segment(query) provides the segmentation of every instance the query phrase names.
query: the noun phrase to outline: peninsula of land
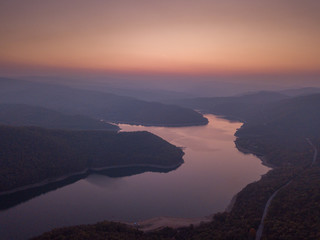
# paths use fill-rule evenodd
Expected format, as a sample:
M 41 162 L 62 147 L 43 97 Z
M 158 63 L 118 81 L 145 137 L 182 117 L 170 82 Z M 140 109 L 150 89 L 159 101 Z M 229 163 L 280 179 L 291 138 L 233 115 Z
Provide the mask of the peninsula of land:
M 35 127 L 17 127 L 0 125 L 0 193 L 3 194 L 9 194 L 15 191 L 35 187 L 55 181 L 60 181 L 68 177 L 75 175 L 83 174 L 89 170 L 100 171 L 112 168 L 137 167 L 146 167 L 163 169 L 167 170 L 176 168 L 183 163 L 183 153 L 182 149 L 167 142 L 159 137 L 148 132 L 126 132 L 104 131 L 87 131 L 55 130 L 46 129 Z

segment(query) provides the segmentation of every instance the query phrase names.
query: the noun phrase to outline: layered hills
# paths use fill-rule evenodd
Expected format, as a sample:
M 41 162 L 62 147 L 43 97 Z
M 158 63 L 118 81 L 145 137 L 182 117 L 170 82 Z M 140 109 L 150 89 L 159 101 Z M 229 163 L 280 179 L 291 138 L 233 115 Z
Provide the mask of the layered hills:
M 320 222 L 316 220 L 319 218 L 320 192 L 320 166 L 316 151 L 320 145 L 320 133 L 319 129 L 320 111 L 320 94 L 306 95 L 293 97 L 279 93 L 261 92 L 241 96 L 221 98 L 207 98 L 182 100 L 179 104 L 188 107 L 193 107 L 204 112 L 218 114 L 230 119 L 241 119 L 245 124 L 237 131 L 236 147 L 245 153 L 253 153 L 262 159 L 265 164 L 272 165 L 272 169 L 258 181 L 250 184 L 238 193 L 233 206 L 229 212 L 215 214 L 210 223 L 204 223 L 197 227 L 192 226 L 178 229 L 165 228 L 159 231 L 150 233 L 136 232 L 141 239 L 222 239 L 226 240 L 233 239 L 255 239 L 256 235 L 267 201 L 275 192 L 279 191 L 271 203 L 264 222 L 265 224 L 262 234 L 261 239 L 319 239 Z M 68 233 L 73 237 L 81 237 L 78 239 L 87 239 L 80 234 L 85 228 L 85 235 L 98 234 L 97 227 L 105 224 L 107 229 L 108 223 L 101 223 L 90 226 L 84 226 L 55 230 L 36 239 L 44 239 L 64 236 Z M 99 232 L 101 237 L 110 230 Z M 136 239 L 128 234 L 128 239 Z M 132 231 L 127 229 L 122 232 Z
M 276 102 L 280 100 L 288 98 L 288 96 L 280 93 L 275 92 L 261 91 L 262 92 L 251 93 L 239 96 L 225 97 L 216 97 L 194 98 L 183 99 L 172 101 L 172 103 L 182 106 L 191 108 L 196 109 L 204 113 L 212 113 L 217 115 L 221 115 L 230 119 L 236 119 L 244 121 L 248 121 L 252 115 L 256 113 L 262 105 L 269 103 Z
M 6 125 L 19 126 L 35 126 L 54 129 L 87 130 L 119 130 L 118 126 L 102 121 L 96 119 L 81 115 L 69 115 L 61 113 L 60 112 L 42 107 L 25 105 L 26 104 L 0 104 L 0 124 Z
M 102 119 L 109 122 L 162 126 L 180 126 L 203 125 L 207 124 L 207 119 L 194 110 L 178 106 L 140 100 L 130 97 L 121 96 L 110 93 L 78 89 L 65 86 L 18 80 L 12 79 L 0 78 L 0 103 L 13 104 L 24 104 L 34 106 L 38 106 L 58 111 L 65 114 L 74 115 L 84 115 L 101 120 Z

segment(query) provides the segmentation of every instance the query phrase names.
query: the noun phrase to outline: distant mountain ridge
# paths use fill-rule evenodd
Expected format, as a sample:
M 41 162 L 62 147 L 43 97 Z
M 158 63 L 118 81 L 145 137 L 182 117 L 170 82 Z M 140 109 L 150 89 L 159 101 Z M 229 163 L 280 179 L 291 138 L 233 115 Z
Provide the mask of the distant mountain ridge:
M 40 127 L 56 129 L 87 130 L 119 130 L 118 126 L 111 124 L 85 116 L 79 115 L 66 115 L 56 111 L 41 107 L 25 105 L 26 104 L 0 104 L 0 124 L 15 126 L 36 126 Z
M 55 110 L 63 113 L 77 115 L 75 114 L 86 115 L 95 118 L 115 122 L 149 125 L 176 126 L 206 125 L 208 121 L 199 113 L 193 110 L 177 106 L 153 102 L 144 101 L 129 97 L 120 96 L 113 94 L 72 88 L 59 85 L 31 82 L 26 81 L 0 78 L 0 103 L 7 103 L 24 104 L 43 107 Z
M 318 135 L 320 131 L 320 94 L 313 94 L 309 95 L 304 95 L 286 99 L 262 106 L 258 113 L 257 111 L 251 114 L 251 120 L 252 124 L 245 124 L 238 132 L 238 134 L 253 132 L 259 132 L 263 131 L 268 132 L 274 132 L 278 134 L 293 134 L 306 137 L 310 137 Z
M 200 98 L 184 99 L 173 101 L 172 103 L 182 106 L 197 109 L 202 112 L 207 113 L 211 113 L 225 116 L 230 119 L 247 120 L 252 113 L 257 109 L 259 109 L 261 105 L 278 101 L 289 97 L 285 95 L 277 92 L 263 91 L 257 92 L 238 96 L 228 97 L 220 97 Z
M 262 91 L 233 97 L 223 97 L 201 98 L 185 99 L 174 102 L 177 104 L 187 107 L 197 109 L 205 113 L 211 113 L 224 116 L 229 119 L 239 120 L 245 122 L 244 126 L 237 134 L 249 131 L 249 127 L 252 128 L 250 132 L 273 131 L 284 132 L 308 135 L 313 135 L 315 132 L 320 131 L 320 93 L 306 95 L 304 94 L 292 97 L 278 92 Z M 305 89 L 295 90 L 293 91 L 300 94 L 310 90 L 310 88 Z M 317 89 L 311 88 L 312 92 Z

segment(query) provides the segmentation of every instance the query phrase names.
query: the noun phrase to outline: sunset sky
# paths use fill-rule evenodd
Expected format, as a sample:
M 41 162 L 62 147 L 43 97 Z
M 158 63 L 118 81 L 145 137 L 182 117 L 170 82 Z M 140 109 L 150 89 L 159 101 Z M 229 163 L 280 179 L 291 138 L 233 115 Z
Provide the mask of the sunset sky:
M 54 1 L 32 0 L 8 0 L 0 2 L 0 74 L 25 74 L 50 71 L 50 69 L 67 69 L 71 71 L 134 72 L 183 73 L 201 74 L 220 73 L 271 73 L 320 72 L 320 0 L 314 0 L 147 0 L 60 0 Z

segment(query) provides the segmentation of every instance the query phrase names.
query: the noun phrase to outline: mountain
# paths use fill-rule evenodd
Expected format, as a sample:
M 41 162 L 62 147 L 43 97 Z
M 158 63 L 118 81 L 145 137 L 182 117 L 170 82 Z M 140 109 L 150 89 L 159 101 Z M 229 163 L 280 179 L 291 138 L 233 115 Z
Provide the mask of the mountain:
M 67 114 L 78 115 L 86 115 L 95 118 L 113 122 L 148 125 L 177 126 L 204 125 L 207 124 L 207 119 L 203 117 L 200 113 L 190 109 L 177 106 L 140 100 L 130 97 L 119 96 L 114 94 L 95 91 L 77 89 L 60 85 L 49 84 L 10 79 L 0 78 L 0 103 L 6 103 L 25 104 L 35 106 L 39 106 L 55 110 Z
M 249 127 L 251 133 L 259 134 L 262 131 L 271 132 L 295 134 L 313 135 L 318 131 L 320 131 L 320 110 L 320 93 L 315 94 L 292 97 L 276 92 L 262 91 L 254 93 L 239 96 L 229 97 L 197 98 L 180 100 L 175 102 L 175 104 L 200 110 L 202 112 L 222 115 L 226 118 L 240 120 L 246 123 L 238 132 L 238 135 L 244 132 L 249 132 Z M 305 89 L 299 89 L 299 93 L 306 92 Z M 308 92 L 311 89 L 307 88 Z
M 261 131 L 270 132 L 268 133 L 274 132 L 278 134 L 293 134 L 308 137 L 317 135 L 320 131 L 320 94 L 311 94 L 313 95 L 302 96 L 285 99 L 272 103 L 267 104 L 261 107 L 258 112 L 255 113 L 255 119 L 251 118 L 254 124 L 245 124 L 243 128 L 237 133 L 239 134 L 251 132 L 256 134 Z
M 286 95 L 280 93 L 274 92 L 264 91 L 257 92 L 239 96 L 227 97 L 196 98 L 188 99 L 183 99 L 171 102 L 178 105 L 195 109 L 205 113 L 211 113 L 224 116 L 230 119 L 246 120 L 247 121 L 256 110 L 260 108 L 261 105 L 277 101 L 288 98 Z
M 294 96 L 309 95 L 319 93 L 320 93 L 320 88 L 312 87 L 304 87 L 306 88 L 301 88 L 293 89 L 283 90 L 279 92 L 281 93 L 289 96 L 296 97 Z
M 67 115 L 56 111 L 41 107 L 24 105 L 25 104 L 0 104 L 0 124 L 16 126 L 35 126 L 47 128 L 64 129 L 70 129 L 77 130 L 75 129 L 90 130 L 119 130 L 118 126 L 111 124 L 98 120 L 86 116 L 76 115 Z

